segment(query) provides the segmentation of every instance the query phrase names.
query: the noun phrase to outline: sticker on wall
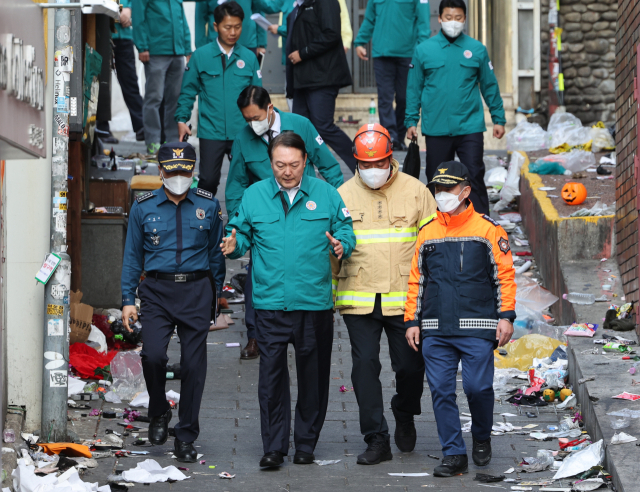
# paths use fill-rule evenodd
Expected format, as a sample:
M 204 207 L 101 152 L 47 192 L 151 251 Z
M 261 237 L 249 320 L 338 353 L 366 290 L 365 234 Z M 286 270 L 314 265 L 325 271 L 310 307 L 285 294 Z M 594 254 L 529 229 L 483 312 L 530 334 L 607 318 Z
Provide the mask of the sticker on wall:
M 63 319 L 48 319 L 48 336 L 63 336 Z
M 70 40 L 70 30 L 69 26 L 59 26 L 56 32 L 56 36 L 57 40 L 61 43 L 68 43 Z
M 47 307 L 47 315 L 62 316 L 64 312 L 64 308 L 62 305 L 48 304 Z
M 45 258 L 44 262 L 40 269 L 36 274 L 35 279 L 42 284 L 46 284 L 49 280 L 58 266 L 62 258 L 54 253 L 49 253 Z
M 50 387 L 61 387 L 59 388 L 67 387 L 67 381 L 68 375 L 66 370 L 51 370 L 49 374 L 50 383 Z M 64 365 L 64 361 L 63 362 Z

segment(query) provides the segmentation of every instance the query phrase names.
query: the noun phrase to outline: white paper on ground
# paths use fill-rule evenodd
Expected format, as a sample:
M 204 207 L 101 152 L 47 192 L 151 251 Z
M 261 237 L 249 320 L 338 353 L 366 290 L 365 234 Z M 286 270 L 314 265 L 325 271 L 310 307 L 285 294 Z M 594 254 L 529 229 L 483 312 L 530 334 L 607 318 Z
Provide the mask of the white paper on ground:
M 68 492 L 110 492 L 110 487 L 106 485 L 99 488 L 98 483 L 93 483 L 83 482 L 79 477 L 78 472 L 75 468 L 71 468 L 57 478 L 55 475 L 48 475 L 41 477 L 35 475 L 35 467 L 32 465 L 27 465 L 23 458 L 18 461 L 18 467 L 11 473 L 14 480 L 14 490 L 17 492 L 47 492 L 51 491 Z
M 513 467 L 511 468 L 510 468 L 504 472 L 503 473 L 505 474 L 509 474 L 514 472 L 515 471 Z
M 632 442 L 637 441 L 637 438 L 623 432 L 619 432 L 621 433 L 617 433 L 612 437 L 611 444 L 620 444 Z
M 553 478 L 555 480 L 574 476 L 602 463 L 604 456 L 603 440 L 602 439 L 597 442 L 586 447 L 579 451 L 573 453 L 564 459 L 560 468 Z
M 404 477 L 419 477 L 430 476 L 430 474 L 428 473 L 388 473 L 389 476 Z
M 197 454 L 197 460 L 200 460 L 204 455 L 205 454 Z M 177 459 L 177 458 L 173 453 L 171 456 L 172 459 Z
M 152 483 L 165 482 L 168 480 L 172 480 L 181 481 L 189 478 L 174 466 L 170 466 L 163 468 L 154 460 L 148 459 L 137 464 L 136 468 L 124 471 L 122 474 L 124 480 L 139 483 Z
M 80 379 L 75 378 L 69 375 L 68 380 L 68 396 L 79 394 L 83 392 L 84 387 L 86 383 Z
M 319 466 L 323 466 L 336 464 L 340 462 L 342 460 L 314 460 L 314 463 L 318 464 Z
M 226 343 L 226 347 L 228 348 L 235 347 L 240 347 L 240 343 L 234 342 L 232 343 Z
M 512 417 L 517 417 L 517 415 L 516 414 L 508 413 L 502 413 L 499 415 L 503 416 Z
M 148 408 L 149 404 L 150 398 L 148 391 L 144 391 L 135 396 L 135 398 L 128 404 L 132 407 L 139 407 Z M 180 398 L 180 394 L 172 390 L 171 390 L 166 393 L 166 399 L 176 401 L 174 402 L 179 403 Z

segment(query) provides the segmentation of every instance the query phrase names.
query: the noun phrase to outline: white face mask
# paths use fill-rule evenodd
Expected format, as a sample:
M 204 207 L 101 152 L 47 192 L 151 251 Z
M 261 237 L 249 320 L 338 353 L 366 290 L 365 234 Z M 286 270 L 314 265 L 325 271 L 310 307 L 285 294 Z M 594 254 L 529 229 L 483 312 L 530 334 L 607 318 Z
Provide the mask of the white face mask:
M 457 195 L 446 192 L 440 192 L 435 195 L 435 199 L 439 210 L 444 213 L 449 213 L 455 210 L 460 204 L 460 200 L 458 199 L 462 191 Z
M 377 189 L 383 186 L 387 181 L 390 175 L 390 169 L 379 169 L 375 168 L 369 169 L 362 169 L 358 168 L 358 171 L 362 180 L 369 188 L 373 189 Z
M 164 185 L 166 189 L 170 192 L 175 195 L 182 195 L 188 191 L 192 183 L 192 177 L 181 176 L 179 175 L 171 177 L 164 177 L 163 173 L 162 180 Z
M 256 134 L 256 135 L 261 136 L 270 129 L 269 116 L 269 108 L 267 108 L 267 117 L 263 120 L 257 121 L 253 121 L 249 122 L 251 127 Z
M 446 35 L 452 38 L 457 38 L 463 31 L 464 27 L 464 23 L 456 21 L 450 21 L 444 22 L 444 20 L 441 24 L 442 29 Z

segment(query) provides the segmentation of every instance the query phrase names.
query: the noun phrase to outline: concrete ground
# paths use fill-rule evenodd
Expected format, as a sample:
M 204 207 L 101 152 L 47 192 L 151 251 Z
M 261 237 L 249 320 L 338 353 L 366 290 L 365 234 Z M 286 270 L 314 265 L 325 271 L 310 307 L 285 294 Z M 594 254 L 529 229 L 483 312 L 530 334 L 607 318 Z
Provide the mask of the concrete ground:
M 332 490 L 366 490 L 388 488 L 405 491 L 423 489 L 485 491 L 487 486 L 508 489 L 513 483 L 482 485 L 472 479 L 477 472 L 498 475 L 512 467 L 517 467 L 523 457 L 535 456 L 538 449 L 557 449 L 557 442 L 536 442 L 527 435 L 510 434 L 493 437 L 493 460 L 489 466 L 481 468 L 470 463 L 468 475 L 446 479 L 432 477 L 433 469 L 441 461 L 430 456 L 442 457 L 428 386 L 425 381 L 422 403 L 423 413 L 416 420 L 418 440 L 415 452 L 402 454 L 392 442 L 393 460 L 376 466 L 356 465 L 356 456 L 366 449 L 359 428 L 357 403 L 353 392 L 342 393 L 338 390 L 343 385 L 351 389 L 351 350 L 348 332 L 340 316 L 335 315 L 335 323 L 329 408 L 326 421 L 315 453 L 318 460 L 341 460 L 336 465 L 293 465 L 294 443 L 284 466 L 271 470 L 260 470 L 258 463 L 263 453 L 261 438 L 257 392 L 259 360 L 243 361 L 239 359 L 239 348 L 227 348 L 225 343 L 238 342 L 242 347 L 246 342 L 243 304 L 234 304 L 232 317 L 236 323 L 227 330 L 210 333 L 208 340 L 208 358 L 207 381 L 200 415 L 201 433 L 196 445 L 207 464 L 186 464 L 188 480 L 171 484 L 153 484 L 146 490 L 226 490 L 321 491 Z M 173 446 L 171 437 L 165 446 L 141 447 L 131 446 L 132 436 L 125 438 L 125 449 L 150 451 L 148 456 L 98 459 L 99 467 L 86 472 L 84 479 L 105 484 L 108 475 L 135 467 L 136 463 L 148 458 L 155 459 L 163 466 L 179 464 L 169 456 Z M 540 431 L 550 424 L 557 424 L 562 414 L 547 406 L 530 419 L 515 407 L 497 398 L 494 409 L 494 423 L 507 421 L 517 426 L 535 424 Z M 381 376 L 387 417 L 392 435 L 395 425 L 390 409 L 390 401 L 395 392 L 394 374 L 391 369 L 387 341 L 383 335 L 381 347 L 382 372 Z M 123 429 L 114 421 L 90 417 L 80 419 L 71 426 L 81 438 L 104 437 L 106 429 Z M 292 409 L 296 403 L 297 391 L 294 351 L 289 349 Z M 509 474 L 507 478 L 530 480 L 550 479 L 555 472 L 548 471 L 530 474 Z M 469 409 L 458 374 L 458 401 L 461 413 L 468 413 Z M 227 280 L 242 269 L 244 262 L 237 260 L 227 262 Z M 179 340 L 174 338 L 169 349 L 170 363 L 179 362 Z M 122 143 L 115 148 L 119 153 L 143 150 L 142 144 Z M 397 478 L 387 473 L 430 473 L 427 477 Z M 223 480 L 217 476 L 222 470 L 237 475 L 233 480 Z M 180 381 L 169 381 L 166 388 L 180 392 Z M 221 189 L 224 185 L 229 165 L 225 159 Z M 120 408 L 126 406 L 103 403 L 101 409 Z M 470 455 L 471 434 L 464 434 Z M 501 413 L 512 413 L 516 417 L 502 417 Z M 346 179 L 352 175 L 343 165 Z M 223 194 L 219 191 L 218 197 L 225 206 Z M 512 388 L 519 383 L 512 379 Z M 461 416 L 462 424 L 469 419 Z M 402 162 L 404 154 L 396 157 Z

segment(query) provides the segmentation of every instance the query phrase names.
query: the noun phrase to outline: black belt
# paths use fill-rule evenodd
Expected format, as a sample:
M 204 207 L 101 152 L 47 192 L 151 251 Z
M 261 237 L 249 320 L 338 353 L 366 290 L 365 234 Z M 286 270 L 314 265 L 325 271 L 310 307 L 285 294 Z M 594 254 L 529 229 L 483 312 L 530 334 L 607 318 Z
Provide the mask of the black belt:
M 163 280 L 168 280 L 176 282 L 186 282 L 198 280 L 209 276 L 209 271 L 200 271 L 188 273 L 165 273 L 153 271 L 145 273 L 147 277 Z

